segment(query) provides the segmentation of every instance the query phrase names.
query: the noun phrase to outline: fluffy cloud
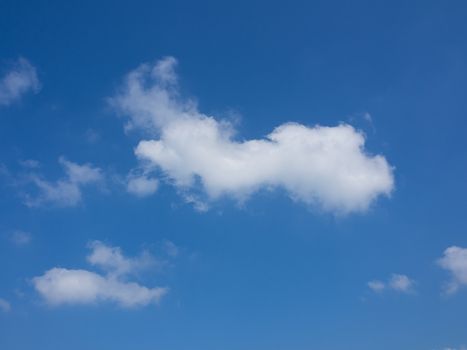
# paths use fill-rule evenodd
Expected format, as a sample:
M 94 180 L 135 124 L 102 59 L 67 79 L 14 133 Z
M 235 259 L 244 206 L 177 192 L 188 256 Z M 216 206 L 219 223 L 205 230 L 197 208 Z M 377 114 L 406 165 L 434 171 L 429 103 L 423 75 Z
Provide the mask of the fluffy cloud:
M 111 247 L 99 241 L 94 241 L 89 244 L 91 252 L 87 257 L 87 261 L 91 264 L 115 276 L 120 276 L 134 273 L 155 263 L 155 259 L 148 252 L 143 251 L 141 255 L 133 258 L 125 257 L 119 247 Z
M 390 279 L 388 284 L 390 288 L 396 291 L 405 293 L 413 291 L 414 283 L 415 282 L 408 277 L 409 276 L 397 274 L 393 274 Z
M 4 312 L 6 312 L 10 311 L 11 307 L 10 303 L 6 300 L 2 298 L 0 298 L 0 310 Z
M 102 269 L 105 274 L 100 274 L 95 272 L 81 269 L 52 268 L 40 276 L 33 278 L 33 283 L 36 290 L 45 300 L 49 305 L 76 304 L 90 304 L 105 301 L 114 302 L 123 307 L 132 307 L 145 306 L 151 303 L 158 303 L 163 296 L 168 292 L 167 288 L 158 287 L 149 288 L 134 282 L 127 281 L 129 275 L 135 272 L 151 260 L 150 256 L 146 253 L 136 258 L 128 258 L 123 255 L 120 248 L 108 246 L 98 241 L 90 243 L 91 252 L 87 258 L 88 262 Z
M 22 95 L 31 92 L 37 93 L 40 89 L 40 85 L 36 70 L 25 58 L 19 58 L 15 63 L 11 70 L 6 73 L 0 81 L 0 105 L 6 106 L 20 99 Z
M 135 154 L 148 169 L 161 171 L 170 182 L 186 193 L 200 185 L 210 201 L 223 196 L 229 196 L 242 201 L 261 188 L 284 188 L 293 199 L 331 212 L 342 213 L 365 211 L 378 196 L 391 194 L 394 181 L 392 168 L 382 155 L 369 155 L 365 150 L 365 135 L 346 124 L 331 127 L 318 126 L 310 127 L 295 123 L 286 123 L 277 127 L 265 138 L 249 140 L 239 140 L 231 123 L 200 113 L 195 102 L 181 98 L 177 87 L 177 77 L 174 71 L 176 60 L 170 57 L 162 60 L 153 65 L 144 64 L 129 74 L 120 93 L 111 100 L 111 104 L 121 113 L 130 117 L 125 129 L 142 129 L 152 138 L 148 140 L 141 140 L 135 150 Z
M 156 192 L 158 187 L 159 182 L 157 179 L 144 175 L 139 176 L 129 176 L 127 184 L 127 191 L 132 194 L 136 195 L 138 197 L 145 197 L 151 195 Z
M 66 176 L 58 181 L 52 182 L 45 180 L 38 176 L 33 175 L 28 178 L 37 187 L 38 193 L 35 195 L 27 194 L 25 197 L 25 203 L 29 206 L 40 206 L 44 204 L 52 204 L 64 207 L 77 205 L 82 200 L 82 193 L 81 188 L 84 186 L 98 183 L 103 181 L 102 170 L 89 164 L 80 165 L 67 160 L 62 157 L 58 160 L 66 172 Z
M 90 271 L 60 268 L 52 268 L 39 277 L 34 278 L 33 282 L 36 289 L 45 299 L 50 305 L 71 304 L 84 304 L 95 303 L 101 301 L 113 301 L 124 307 L 129 307 L 144 306 L 154 302 L 158 302 L 167 292 L 167 288 L 148 288 L 133 282 L 125 282 L 113 277 L 103 276 Z
M 392 274 L 386 283 L 379 280 L 373 280 L 367 283 L 368 287 L 374 292 L 379 293 L 387 289 L 393 290 L 397 292 L 404 293 L 413 293 L 415 285 L 415 281 L 411 279 L 407 276 L 402 274 Z
M 467 248 L 463 248 L 455 246 L 451 246 L 445 250 L 442 258 L 437 261 L 441 267 L 449 272 L 451 276 L 451 280 L 446 286 L 445 293 L 451 294 L 456 292 L 459 288 L 459 287 L 467 285 Z

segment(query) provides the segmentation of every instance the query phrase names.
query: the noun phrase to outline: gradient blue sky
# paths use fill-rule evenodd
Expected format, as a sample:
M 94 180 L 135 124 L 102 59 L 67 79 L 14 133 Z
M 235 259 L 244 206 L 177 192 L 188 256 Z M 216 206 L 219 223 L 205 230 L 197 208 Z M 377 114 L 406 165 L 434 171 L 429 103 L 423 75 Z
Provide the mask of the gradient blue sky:
M 339 1 L 279 2 L 159 1 L 41 2 L 1 0 L 0 5 L 0 319 L 0 349 L 258 350 L 426 350 L 463 349 L 467 342 L 467 235 L 466 211 L 467 181 L 466 135 L 467 125 L 467 5 L 461 1 Z M 173 56 L 178 61 L 167 69 L 178 78 L 176 101 L 197 100 L 197 111 L 231 123 L 236 130 L 232 143 L 263 138 L 279 125 L 294 122 L 312 130 L 317 125 L 335 128 L 351 124 L 352 135 L 366 136 L 361 156 L 368 160 L 378 153 L 388 163 L 393 184 L 377 190 L 364 208 L 355 209 L 353 197 L 344 201 L 354 209 L 347 212 L 325 206 L 331 194 L 317 195 L 319 204 L 308 203 L 300 185 L 295 193 L 283 187 L 258 182 L 251 193 L 237 188 L 215 200 L 201 184 L 203 176 L 189 189 L 177 185 L 175 170 L 147 164 L 134 155 L 140 140 L 159 139 L 166 128 L 124 130 L 133 115 L 115 107 L 111 100 L 125 93 L 125 76 L 142 64 L 156 65 Z M 103 292 L 91 300 L 72 299 L 73 290 L 61 291 L 62 301 L 53 300 L 55 284 L 41 291 L 37 282 L 54 268 L 85 272 L 126 289 L 128 281 L 149 288 L 168 287 L 161 299 L 130 306 Z M 148 174 L 158 190 L 135 197 L 127 187 L 132 178 Z M 107 248 L 115 261 L 91 262 L 97 246 Z M 12 87 L 11 73 L 16 71 L 23 79 L 24 87 Z M 79 175 L 65 175 L 66 165 L 84 166 Z M 206 168 L 206 177 L 218 170 L 215 156 Z M 335 188 L 332 171 L 326 186 Z M 321 183 L 312 185 L 312 193 L 321 191 Z M 103 285 L 105 292 L 118 287 Z M 83 180 L 83 171 L 94 176 Z

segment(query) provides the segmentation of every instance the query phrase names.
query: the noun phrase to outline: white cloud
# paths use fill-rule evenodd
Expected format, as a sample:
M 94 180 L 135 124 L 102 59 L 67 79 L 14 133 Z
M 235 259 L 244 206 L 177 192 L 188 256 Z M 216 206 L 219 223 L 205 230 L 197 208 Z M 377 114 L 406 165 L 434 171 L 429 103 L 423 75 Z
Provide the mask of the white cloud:
M 379 293 L 387 289 L 392 290 L 397 292 L 409 294 L 414 292 L 415 281 L 411 279 L 406 275 L 400 274 L 392 274 L 386 283 L 380 280 L 373 280 L 367 283 L 368 287 L 373 291 Z
M 464 248 L 455 246 L 451 246 L 445 250 L 442 258 L 437 261 L 439 265 L 450 273 L 451 277 L 450 282 L 446 285 L 445 292 L 449 294 L 456 293 L 459 287 L 467 285 L 467 248 Z
M 40 84 L 35 67 L 24 58 L 19 58 L 11 69 L 0 79 L 0 105 L 6 106 L 20 99 L 22 95 L 31 92 L 37 93 L 40 89 Z
M 164 247 L 166 252 L 168 256 L 172 257 L 176 257 L 179 255 L 180 251 L 180 250 L 177 245 L 176 246 L 173 242 L 166 240 L 164 243 Z
M 138 197 L 144 197 L 152 195 L 156 192 L 158 187 L 159 181 L 146 175 L 136 176 L 133 175 L 128 178 L 127 185 L 127 191 L 132 194 Z
M 154 302 L 157 303 L 167 292 L 167 288 L 148 288 L 133 282 L 125 282 L 113 277 L 100 275 L 91 271 L 60 268 L 52 268 L 39 277 L 35 277 L 33 281 L 35 288 L 50 305 L 73 304 L 83 304 L 96 303 L 102 301 L 112 301 L 124 307 L 131 307 L 144 306 Z
M 92 241 L 89 245 L 91 252 L 87 257 L 87 261 L 91 264 L 100 268 L 112 275 L 120 276 L 130 274 L 136 272 L 141 269 L 149 266 L 155 262 L 155 259 L 147 252 L 144 250 L 140 256 L 132 258 L 125 257 L 119 247 L 111 247 L 99 241 Z
M 127 281 L 128 275 L 133 273 L 151 260 L 150 256 L 144 253 L 139 258 L 128 258 L 123 255 L 120 248 L 108 246 L 98 241 L 90 243 L 91 254 L 87 257 L 88 262 L 99 267 L 106 272 L 102 275 L 96 272 L 80 269 L 52 268 L 40 276 L 33 278 L 33 283 L 36 290 L 45 300 L 49 305 L 76 304 L 90 304 L 107 301 L 114 302 L 123 307 L 132 307 L 145 306 L 151 303 L 158 303 L 163 296 L 169 292 L 167 288 L 158 287 L 149 288 L 134 282 Z
M 130 116 L 126 130 L 137 128 L 144 130 L 153 139 L 140 141 L 134 153 L 149 170 L 161 170 L 167 179 L 184 192 L 192 191 L 199 183 L 210 201 L 223 196 L 229 196 L 242 201 L 261 188 L 284 188 L 294 200 L 320 207 L 329 212 L 344 213 L 365 211 L 378 196 L 390 194 L 394 186 L 393 169 L 382 155 L 369 155 L 364 149 L 365 135 L 346 123 L 333 127 L 314 126 L 310 127 L 295 123 L 286 123 L 277 127 L 265 138 L 242 141 L 235 135 L 234 125 L 199 112 L 195 102 L 181 98 L 178 91 L 177 77 L 174 71 L 176 62 L 174 58 L 166 58 L 152 66 L 145 64 L 130 73 L 121 92 L 109 101 L 120 113 Z
M 393 274 L 390 279 L 389 282 L 389 287 L 396 291 L 406 293 L 413 291 L 414 285 L 415 284 L 413 280 L 411 280 L 408 276 L 399 274 Z
M 373 119 L 370 113 L 366 112 L 364 113 L 363 114 L 363 119 L 371 124 L 372 124 L 373 120 Z
M 92 166 L 88 164 L 81 165 L 68 161 L 64 157 L 60 157 L 59 162 L 61 163 L 65 170 L 69 180 L 74 183 L 79 184 L 86 184 L 98 182 L 102 179 L 102 174 L 100 169 Z
M 20 160 L 19 163 L 23 167 L 32 169 L 39 168 L 40 166 L 40 162 L 36 160 L 31 159 L 28 159 L 24 160 Z
M 386 287 L 384 282 L 378 280 L 374 280 L 367 283 L 368 287 L 375 292 L 380 292 L 384 290 L 385 288 Z
M 86 141 L 90 144 L 94 144 L 100 140 L 100 134 L 95 130 L 90 128 L 90 129 L 87 130 L 84 135 Z
M 104 179 L 101 169 L 88 164 L 80 165 L 67 160 L 62 157 L 58 160 L 66 172 L 66 176 L 58 181 L 52 182 L 45 180 L 38 176 L 34 175 L 30 175 L 30 180 L 37 188 L 38 194 L 34 196 L 30 194 L 26 195 L 25 202 L 27 206 L 40 206 L 46 204 L 52 204 L 64 207 L 77 205 L 82 200 L 82 193 L 81 188 L 84 186 L 99 183 Z
M 201 200 L 195 195 L 194 195 L 187 193 L 183 193 L 181 194 L 185 202 L 191 204 L 195 210 L 201 213 L 207 212 L 209 210 L 209 206 L 205 201 Z
M 0 310 L 4 312 L 9 312 L 11 310 L 11 306 L 9 302 L 6 300 L 2 298 L 0 298 Z
M 24 231 L 18 230 L 16 231 L 15 231 L 10 235 L 10 239 L 14 244 L 19 245 L 26 245 L 30 243 L 31 239 L 32 238 L 30 233 Z

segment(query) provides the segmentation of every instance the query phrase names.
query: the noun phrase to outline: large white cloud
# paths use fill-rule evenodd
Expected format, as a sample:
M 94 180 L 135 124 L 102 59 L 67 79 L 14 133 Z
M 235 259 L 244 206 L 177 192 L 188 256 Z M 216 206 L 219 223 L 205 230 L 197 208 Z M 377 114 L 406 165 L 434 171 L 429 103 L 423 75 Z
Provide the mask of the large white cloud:
M 91 252 L 87 258 L 88 262 L 104 270 L 104 274 L 81 269 L 69 269 L 56 267 L 46 271 L 43 275 L 33 278 L 32 282 L 36 290 L 45 300 L 49 305 L 76 304 L 90 304 L 105 301 L 114 302 L 124 307 L 137 307 L 159 302 L 162 297 L 168 292 L 167 288 L 158 287 L 149 288 L 127 280 L 130 275 L 152 260 L 147 252 L 136 258 L 128 258 L 123 255 L 120 248 L 108 246 L 98 241 L 90 244 Z
M 210 200 L 226 195 L 242 200 L 261 188 L 283 188 L 295 199 L 331 212 L 344 213 L 365 211 L 378 196 L 390 194 L 394 186 L 393 169 L 382 155 L 370 155 L 365 150 L 365 135 L 349 125 L 343 124 L 332 127 L 317 126 L 311 127 L 295 123 L 286 123 L 277 127 L 263 139 L 241 140 L 236 136 L 233 126 L 229 123 L 201 113 L 193 101 L 182 99 L 178 91 L 177 78 L 174 69 L 176 61 L 170 56 L 158 62 L 153 66 L 146 64 L 131 72 L 119 94 L 111 99 L 112 106 L 129 117 L 126 129 L 140 128 L 150 135 L 152 139 L 140 141 L 134 153 L 149 168 L 160 169 L 170 181 L 185 192 L 200 184 Z
M 8 71 L 0 80 L 0 105 L 8 105 L 21 98 L 21 96 L 30 91 L 37 93 L 40 88 L 40 84 L 35 67 L 24 58 L 19 58 L 15 63 L 11 70 Z
M 462 286 L 467 286 L 467 248 L 464 248 L 456 246 L 451 246 L 444 251 L 443 257 L 438 260 L 438 264 L 445 269 L 451 274 L 451 278 L 450 282 L 446 286 L 446 293 L 450 294 L 454 293 Z

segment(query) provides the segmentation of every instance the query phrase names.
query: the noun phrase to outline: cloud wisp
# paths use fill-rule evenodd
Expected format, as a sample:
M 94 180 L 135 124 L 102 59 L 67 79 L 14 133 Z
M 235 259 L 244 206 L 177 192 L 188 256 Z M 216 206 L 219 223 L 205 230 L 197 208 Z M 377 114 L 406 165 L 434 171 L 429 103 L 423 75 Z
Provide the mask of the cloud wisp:
M 386 290 L 390 290 L 398 292 L 407 294 L 414 293 L 415 289 L 415 281 L 410 278 L 406 275 L 400 274 L 392 274 L 389 279 L 385 282 L 380 280 L 373 280 L 368 282 L 367 285 L 372 291 L 376 293 L 380 293 Z
M 91 251 L 86 260 L 92 265 L 103 270 L 102 274 L 92 271 L 81 269 L 69 269 L 57 267 L 48 270 L 42 275 L 31 279 L 35 289 L 49 305 L 56 306 L 67 304 L 96 304 L 100 302 L 113 302 L 122 307 L 129 308 L 146 306 L 152 303 L 157 304 L 163 296 L 167 294 L 168 289 L 164 287 L 149 288 L 134 282 L 128 281 L 129 277 L 133 275 L 142 268 L 151 265 L 153 258 L 149 253 L 143 253 L 140 257 L 131 258 L 125 257 L 119 247 L 112 247 L 95 240 L 89 246 Z
M 40 89 L 40 84 L 35 67 L 27 60 L 23 58 L 19 58 L 14 64 L 12 68 L 8 71 L 5 74 L 0 80 L 0 106 L 7 106 L 19 100 L 24 95 L 29 92 L 38 93 Z
M 120 113 L 129 117 L 125 130 L 142 129 L 149 139 L 141 140 L 135 150 L 136 156 L 148 170 L 161 172 L 164 178 L 189 198 L 193 198 L 195 191 L 201 189 L 200 193 L 210 202 L 226 195 L 242 202 L 258 190 L 280 188 L 285 189 L 291 198 L 326 211 L 341 214 L 366 211 L 373 201 L 381 195 L 389 196 L 394 186 L 393 169 L 382 155 L 369 155 L 365 149 L 365 135 L 349 125 L 343 124 L 331 127 L 319 126 L 311 127 L 296 123 L 286 123 L 277 127 L 263 139 L 241 140 L 231 123 L 202 113 L 193 100 L 181 98 L 178 87 L 178 78 L 175 72 L 176 60 L 171 56 L 151 65 L 146 63 L 129 73 L 119 93 L 110 100 L 111 105 Z
M 5 313 L 10 311 L 11 310 L 11 306 L 9 302 L 6 300 L 2 298 L 0 298 L 0 311 L 5 312 Z
M 450 281 L 446 284 L 444 290 L 446 294 L 453 294 L 457 292 L 460 287 L 467 286 L 467 248 L 464 248 L 456 246 L 451 246 L 445 250 L 443 256 L 437 260 L 438 265 L 442 268 L 449 272 L 451 277 Z
M 16 245 L 19 246 L 23 246 L 27 245 L 31 242 L 32 236 L 29 232 L 21 231 L 23 230 L 16 230 L 10 234 L 10 241 Z
M 62 207 L 68 207 L 75 206 L 81 202 L 82 198 L 82 187 L 91 185 L 95 185 L 103 182 L 104 177 L 101 169 L 90 164 L 79 164 L 69 161 L 62 156 L 58 161 L 65 170 L 65 177 L 56 181 L 48 181 L 37 175 L 33 174 L 28 176 L 27 180 L 36 186 L 37 192 L 36 194 L 29 193 L 25 195 L 24 201 L 27 206 L 34 207 L 50 204 Z

